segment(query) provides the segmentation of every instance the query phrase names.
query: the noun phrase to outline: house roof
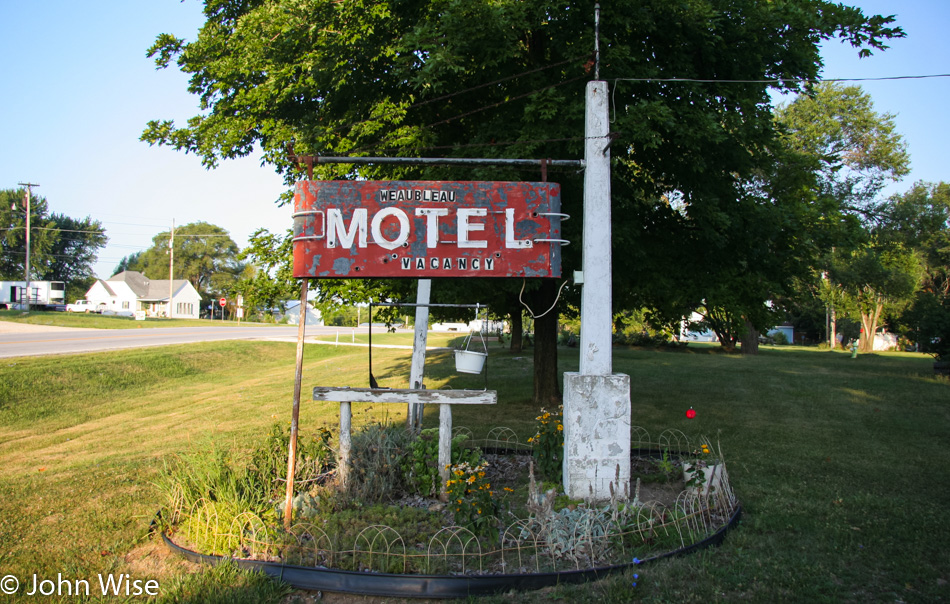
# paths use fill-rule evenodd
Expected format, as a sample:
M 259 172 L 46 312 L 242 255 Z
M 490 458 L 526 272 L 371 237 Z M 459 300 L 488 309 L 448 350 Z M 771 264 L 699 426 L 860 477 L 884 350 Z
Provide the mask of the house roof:
M 108 281 L 126 283 L 140 301 L 160 301 L 167 300 L 169 296 L 169 280 L 151 280 L 141 273 L 136 271 L 123 271 L 111 277 Z M 176 294 L 190 283 L 186 280 L 173 280 L 172 285 Z

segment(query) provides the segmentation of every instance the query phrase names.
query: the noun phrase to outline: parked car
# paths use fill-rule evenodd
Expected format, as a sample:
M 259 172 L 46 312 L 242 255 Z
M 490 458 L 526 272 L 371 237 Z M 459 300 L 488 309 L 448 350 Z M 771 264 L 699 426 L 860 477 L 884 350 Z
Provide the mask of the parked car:
M 82 312 L 86 313 L 95 312 L 99 311 L 93 307 L 92 303 L 88 300 L 77 300 L 73 303 L 66 306 L 66 312 Z

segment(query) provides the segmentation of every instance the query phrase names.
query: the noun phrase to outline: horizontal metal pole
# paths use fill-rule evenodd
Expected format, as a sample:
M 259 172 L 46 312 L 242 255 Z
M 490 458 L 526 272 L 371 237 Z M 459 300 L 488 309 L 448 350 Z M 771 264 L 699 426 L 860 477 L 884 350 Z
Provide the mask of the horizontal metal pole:
M 344 157 L 312 156 L 313 164 L 390 164 L 413 165 L 484 165 L 530 167 L 540 167 L 543 163 L 549 167 L 583 168 L 585 164 L 584 160 L 551 160 L 529 159 L 483 158 L 432 158 L 390 157 Z M 296 160 L 306 162 L 309 156 L 298 156 Z
M 369 306 L 374 307 L 434 307 L 457 308 L 487 308 L 487 305 L 473 304 L 458 304 L 436 303 L 421 304 L 417 303 L 370 303 Z

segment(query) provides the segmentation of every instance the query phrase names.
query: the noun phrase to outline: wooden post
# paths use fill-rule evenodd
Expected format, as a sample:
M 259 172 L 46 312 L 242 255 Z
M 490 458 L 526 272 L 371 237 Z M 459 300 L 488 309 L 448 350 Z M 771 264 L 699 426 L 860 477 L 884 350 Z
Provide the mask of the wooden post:
M 302 377 L 303 351 L 305 331 L 307 298 L 308 294 L 308 280 L 303 278 L 301 287 L 300 306 L 300 316 L 298 328 L 298 337 L 296 353 L 296 366 L 288 459 L 286 494 L 284 512 L 284 526 L 289 529 L 292 521 L 292 507 L 294 492 L 294 483 L 300 400 Z
M 450 475 L 447 466 L 451 461 L 452 420 L 450 407 L 455 404 L 497 404 L 497 392 L 476 390 L 431 390 L 403 389 L 384 389 L 337 387 L 314 387 L 313 394 L 313 401 L 336 401 L 340 403 L 340 441 L 338 463 L 338 472 L 342 485 L 348 480 L 348 466 L 351 449 L 351 402 L 413 404 L 438 404 L 440 409 L 439 448 L 438 459 L 440 475 L 442 482 L 440 492 L 444 493 L 445 483 Z
M 350 402 L 340 402 L 340 423 L 339 446 L 339 453 L 337 465 L 337 471 L 341 487 L 345 487 L 349 479 L 349 462 L 351 447 L 351 432 L 352 414 Z
M 428 305 L 430 301 L 431 279 L 420 279 L 417 283 L 417 296 L 416 301 L 413 350 L 411 363 L 409 389 L 423 389 L 424 370 L 426 355 L 429 310 Z M 409 403 L 407 411 L 407 428 L 415 434 L 420 433 L 424 405 L 416 403 Z
M 451 404 L 440 404 L 439 446 L 438 455 L 439 472 L 441 481 L 440 488 L 440 494 L 445 500 L 446 490 L 446 483 L 449 479 L 450 473 L 449 465 L 451 464 L 452 419 Z

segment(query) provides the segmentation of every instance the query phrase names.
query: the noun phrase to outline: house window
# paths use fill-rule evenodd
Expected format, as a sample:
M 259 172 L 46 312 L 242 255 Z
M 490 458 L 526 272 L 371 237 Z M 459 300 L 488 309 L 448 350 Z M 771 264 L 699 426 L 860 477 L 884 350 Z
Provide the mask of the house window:
M 193 315 L 193 303 L 184 303 L 180 302 L 176 304 L 176 314 L 183 315 Z
M 122 308 L 125 309 L 129 309 L 130 307 L 130 303 L 127 301 L 123 301 L 122 304 Z

